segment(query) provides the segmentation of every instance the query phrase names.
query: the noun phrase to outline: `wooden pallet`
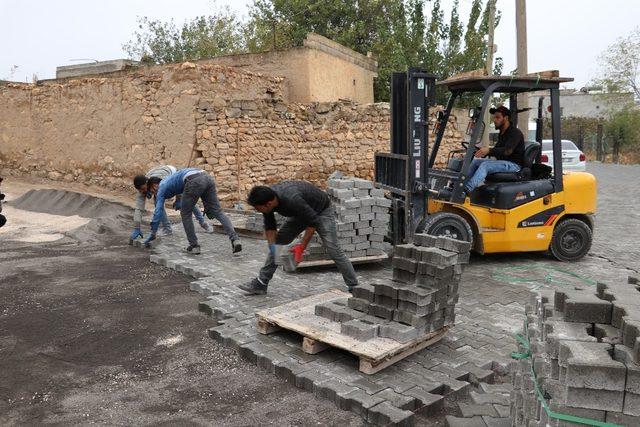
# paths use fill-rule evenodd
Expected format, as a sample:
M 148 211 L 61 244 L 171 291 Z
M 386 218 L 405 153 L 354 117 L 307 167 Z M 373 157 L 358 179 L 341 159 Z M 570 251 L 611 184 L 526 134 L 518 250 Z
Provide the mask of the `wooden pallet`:
M 300 269 L 315 267 L 318 267 L 334 265 L 334 261 L 330 259 L 324 259 L 326 260 L 304 261 L 300 262 L 302 263 L 297 264 L 295 269 L 288 268 L 287 266 L 283 266 L 284 271 L 289 272 L 294 272 Z M 388 259 L 388 254 L 380 254 L 382 255 L 369 256 L 350 258 L 351 263 L 355 265 L 358 264 L 364 264 L 369 263 L 380 262 L 384 261 Z
M 302 349 L 305 353 L 314 354 L 329 348 L 333 347 L 348 351 L 359 358 L 359 371 L 368 374 L 373 374 L 416 352 L 421 350 L 439 341 L 448 332 L 448 326 L 439 330 L 425 335 L 406 343 L 400 343 L 391 339 L 378 337 L 365 341 L 360 341 L 340 333 L 340 324 L 315 315 L 315 305 L 347 298 L 352 294 L 337 290 L 330 291 L 291 302 L 274 308 L 261 311 L 256 314 L 258 318 L 257 329 L 261 334 L 268 334 L 284 329 L 293 331 L 303 336 Z

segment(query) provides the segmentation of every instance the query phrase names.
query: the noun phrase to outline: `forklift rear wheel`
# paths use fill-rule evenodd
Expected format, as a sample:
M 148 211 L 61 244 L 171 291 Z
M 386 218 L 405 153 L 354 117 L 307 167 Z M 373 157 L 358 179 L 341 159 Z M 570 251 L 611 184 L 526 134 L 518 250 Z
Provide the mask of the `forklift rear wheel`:
M 439 212 L 428 216 L 419 226 L 417 232 L 438 236 L 445 236 L 453 238 L 457 240 L 467 241 L 473 243 L 473 232 L 470 225 L 468 223 L 463 217 L 454 213 L 443 212 Z
M 592 232 L 589 226 L 584 222 L 578 219 L 570 218 L 559 222 L 554 229 L 550 250 L 553 256 L 560 261 L 575 261 L 580 259 L 588 253 L 591 247 L 592 241 Z

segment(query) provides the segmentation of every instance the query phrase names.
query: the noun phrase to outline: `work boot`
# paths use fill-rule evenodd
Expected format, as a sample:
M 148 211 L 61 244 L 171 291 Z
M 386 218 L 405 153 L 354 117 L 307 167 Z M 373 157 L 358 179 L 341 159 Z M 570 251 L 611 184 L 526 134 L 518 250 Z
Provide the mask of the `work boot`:
M 201 250 L 200 245 L 190 245 L 184 250 L 189 254 L 195 255 L 201 253 Z
M 234 254 L 239 252 L 242 251 L 242 247 L 241 243 L 239 239 L 238 239 L 231 241 L 232 249 L 232 253 Z
M 206 222 L 204 222 L 199 225 L 205 230 L 205 232 L 210 234 L 213 233 L 214 233 L 214 229 L 212 225 Z
M 249 295 L 263 295 L 267 293 L 268 286 L 263 284 L 259 279 L 255 278 L 250 281 L 246 283 L 238 285 L 238 288 L 244 291 Z
M 450 200 L 452 196 L 453 190 L 452 188 L 448 187 L 444 187 L 438 191 L 438 199 L 446 200 Z

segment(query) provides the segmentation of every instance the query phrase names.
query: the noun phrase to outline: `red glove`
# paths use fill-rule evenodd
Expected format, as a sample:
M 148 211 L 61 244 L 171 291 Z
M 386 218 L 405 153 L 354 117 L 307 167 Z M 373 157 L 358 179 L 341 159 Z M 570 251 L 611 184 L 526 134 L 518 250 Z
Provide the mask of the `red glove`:
M 294 253 L 294 259 L 296 263 L 298 263 L 302 262 L 303 258 L 303 253 L 305 249 L 304 245 L 300 244 L 298 244 L 293 246 L 290 250 L 290 252 Z

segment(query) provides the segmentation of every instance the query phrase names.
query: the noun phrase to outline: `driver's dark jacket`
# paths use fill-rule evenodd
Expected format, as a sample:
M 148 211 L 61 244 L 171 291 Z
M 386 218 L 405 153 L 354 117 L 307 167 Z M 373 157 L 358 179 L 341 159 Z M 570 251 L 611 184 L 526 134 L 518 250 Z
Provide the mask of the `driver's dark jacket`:
M 506 160 L 517 164 L 522 168 L 524 164 L 524 156 L 525 144 L 523 134 L 518 128 L 511 124 L 504 132 L 499 133 L 496 145 L 489 151 L 488 156 L 494 157 L 499 160 Z

